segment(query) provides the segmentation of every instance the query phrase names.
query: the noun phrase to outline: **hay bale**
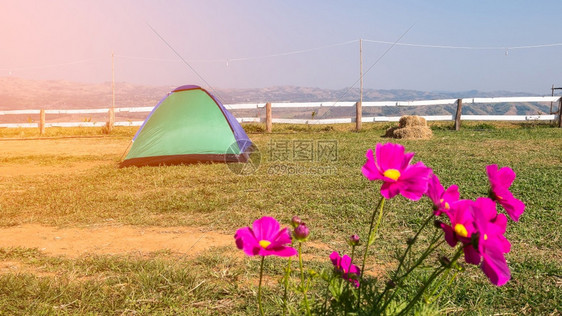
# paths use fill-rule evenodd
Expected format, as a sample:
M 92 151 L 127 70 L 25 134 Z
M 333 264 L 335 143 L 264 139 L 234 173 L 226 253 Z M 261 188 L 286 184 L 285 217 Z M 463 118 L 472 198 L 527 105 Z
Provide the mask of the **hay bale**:
M 412 115 L 407 115 L 400 118 L 398 127 L 392 127 L 388 129 L 385 134 L 385 137 L 389 137 L 403 139 L 430 139 L 433 135 L 431 129 L 427 126 L 427 122 L 423 117 Z
M 389 137 L 394 138 L 394 131 L 398 129 L 400 127 L 391 127 L 387 129 L 384 136 L 382 137 Z
M 427 126 L 427 122 L 426 122 L 425 118 L 419 116 L 413 115 L 405 115 L 400 118 L 399 123 L 399 127 L 401 128 L 419 126 Z
M 429 139 L 433 136 L 432 132 L 430 128 L 426 126 L 415 126 L 411 127 L 400 128 L 393 131 L 393 137 L 401 139 Z

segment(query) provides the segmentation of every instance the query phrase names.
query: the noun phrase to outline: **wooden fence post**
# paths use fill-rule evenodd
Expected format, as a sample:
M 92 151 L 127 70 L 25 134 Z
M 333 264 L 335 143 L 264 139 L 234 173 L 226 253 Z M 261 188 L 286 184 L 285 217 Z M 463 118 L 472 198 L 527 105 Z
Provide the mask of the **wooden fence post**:
M 561 128 L 562 128 L 562 96 L 559 100 L 558 113 L 559 114 L 558 119 L 558 127 Z
M 108 112 L 107 133 L 108 132 L 109 134 L 112 130 L 114 126 L 115 120 L 115 109 L 112 107 L 111 107 Z
M 267 103 L 266 104 L 266 131 L 267 133 L 271 133 L 272 131 L 272 114 L 271 103 L 269 102 Z
M 40 118 L 38 126 L 39 127 L 40 135 L 44 135 L 45 133 L 45 111 L 44 109 L 40 109 Z
M 457 99 L 457 110 L 455 118 L 455 122 L 454 127 L 456 131 L 458 131 L 460 130 L 461 122 L 462 104 L 462 99 Z
M 362 124 L 362 103 L 361 101 L 356 103 L 356 131 L 357 131 L 361 130 Z

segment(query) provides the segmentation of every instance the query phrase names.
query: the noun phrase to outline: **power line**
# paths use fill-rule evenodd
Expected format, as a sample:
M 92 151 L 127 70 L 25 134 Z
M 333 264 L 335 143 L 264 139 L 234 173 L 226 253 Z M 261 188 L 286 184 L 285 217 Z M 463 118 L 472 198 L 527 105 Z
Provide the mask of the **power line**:
M 389 41 L 377 40 L 363 39 L 363 42 L 399 46 L 412 47 L 459 50 L 499 50 L 504 51 L 508 50 L 529 49 L 556 47 L 562 46 L 562 43 L 552 43 L 533 45 L 511 46 L 464 46 L 442 45 L 407 43 L 398 43 Z M 351 40 L 347 41 L 324 45 L 316 47 L 283 52 L 263 55 L 229 58 L 205 59 L 191 59 L 190 62 L 195 63 L 227 63 L 241 61 L 247 61 L 270 58 L 280 57 L 299 54 L 308 53 L 313 51 L 351 44 L 359 42 L 359 40 Z M 135 56 L 115 55 L 118 57 L 130 59 L 136 59 L 154 61 L 160 61 L 177 62 L 177 59 L 169 59 Z
M 219 98 L 224 104 L 224 102 L 213 87 L 206 80 L 180 55 L 163 37 L 147 22 L 147 24 L 152 31 L 173 51 L 181 60 L 184 64 L 188 66 L 202 81 L 212 90 L 213 94 Z
M 271 54 L 254 56 L 240 57 L 232 58 L 210 59 L 190 59 L 189 62 L 202 63 L 227 63 L 241 61 L 247 61 L 261 59 L 280 57 L 306 53 L 314 51 L 340 46 L 342 46 L 358 42 L 360 40 L 351 40 L 348 41 L 336 43 L 310 48 L 296 50 Z M 146 57 L 134 56 L 116 55 L 117 57 L 131 59 L 136 59 L 154 61 L 163 61 L 176 62 L 180 60 L 176 59 L 170 59 L 158 58 Z
M 414 27 L 415 23 L 414 23 L 386 50 L 364 73 L 362 73 L 359 79 L 353 83 L 353 85 L 349 87 L 346 91 L 334 104 L 336 104 L 341 101 L 358 82 L 362 80 L 367 73 L 388 53 L 393 47 L 397 45 L 400 40 Z
M 525 49 L 534 49 L 556 47 L 562 47 L 562 43 L 551 43 L 532 45 L 508 46 L 465 46 L 443 45 L 438 45 L 418 43 L 397 43 L 389 41 L 365 39 L 362 42 L 398 46 L 426 48 L 460 50 L 498 50 L 505 51 Z M 231 62 L 246 61 L 287 56 L 292 55 L 307 53 L 314 51 L 346 45 L 359 42 L 359 40 L 348 41 L 324 45 L 316 47 L 277 53 L 263 55 L 229 58 L 205 59 L 190 59 L 189 62 L 194 63 L 223 63 L 227 64 Z M 99 60 L 102 58 L 90 58 L 62 63 L 40 65 L 17 67 L 1 67 L 0 71 L 34 70 L 38 69 L 60 67 L 71 65 L 80 64 Z M 162 62 L 177 62 L 179 61 L 188 62 L 178 55 L 179 59 L 163 58 L 123 55 L 115 54 L 115 57 L 128 59 L 132 59 Z
M 329 48 L 346 45 L 358 42 L 360 40 L 352 40 L 350 41 L 342 42 L 338 43 L 330 44 L 312 48 L 298 50 L 280 53 L 266 55 L 249 57 L 245 57 L 228 59 L 228 61 L 242 61 L 260 59 L 268 58 L 279 57 L 297 54 L 306 53 L 318 50 Z
M 397 43 L 396 46 L 407 46 L 412 47 L 431 48 L 446 49 L 469 50 L 509 50 L 526 49 L 541 48 L 562 46 L 562 43 L 555 43 L 534 45 L 516 46 L 462 46 L 440 45 L 423 44 L 407 43 Z M 363 41 L 371 43 L 384 44 L 392 45 L 394 43 L 387 41 L 375 40 L 363 39 Z

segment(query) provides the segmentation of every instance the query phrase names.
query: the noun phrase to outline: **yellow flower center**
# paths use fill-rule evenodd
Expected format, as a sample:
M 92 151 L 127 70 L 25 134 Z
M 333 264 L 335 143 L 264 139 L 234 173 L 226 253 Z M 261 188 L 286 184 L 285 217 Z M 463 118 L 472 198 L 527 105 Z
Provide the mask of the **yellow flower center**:
M 484 234 L 484 240 L 487 240 L 488 238 L 487 234 Z
M 265 249 L 271 244 L 271 242 L 267 240 L 260 240 L 259 243 L 260 246 Z
M 459 236 L 466 237 L 468 236 L 468 233 L 465 226 L 461 224 L 456 224 L 454 228 L 454 230 Z
M 399 171 L 395 169 L 387 169 L 383 174 L 384 176 L 394 180 L 396 181 L 401 176 L 400 171 Z
M 450 208 L 450 206 L 448 202 L 445 202 L 444 204 L 444 208 L 447 210 L 451 209 Z M 440 199 L 440 203 L 443 203 L 444 201 L 444 199 Z

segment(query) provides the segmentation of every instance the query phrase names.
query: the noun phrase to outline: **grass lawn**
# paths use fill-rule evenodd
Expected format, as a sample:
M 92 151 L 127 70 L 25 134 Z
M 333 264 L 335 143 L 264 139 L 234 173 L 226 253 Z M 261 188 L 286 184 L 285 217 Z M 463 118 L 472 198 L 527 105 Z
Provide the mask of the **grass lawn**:
M 356 233 L 366 239 L 370 217 L 378 202 L 378 183 L 370 182 L 360 174 L 366 150 L 390 139 L 381 137 L 388 124 L 365 124 L 362 132 L 352 132 L 352 125 L 327 126 L 275 125 L 273 134 L 263 133 L 263 125 L 244 125 L 261 154 L 261 162 L 256 171 L 248 175 L 234 174 L 225 164 L 203 164 L 183 166 L 131 168 L 120 169 L 116 167 L 136 129 L 119 127 L 110 135 L 102 135 L 98 129 L 47 129 L 47 139 L 35 139 L 38 131 L 27 129 L 0 129 L 0 226 L 5 227 L 30 223 L 61 227 L 86 227 L 108 223 L 138 226 L 189 226 L 232 235 L 238 228 L 249 225 L 260 216 L 273 216 L 287 226 L 293 215 L 299 215 L 311 229 L 310 246 L 303 245 L 308 266 L 318 271 L 332 268 L 327 256 L 334 250 L 348 253 L 347 237 Z M 425 314 L 493 315 L 558 315 L 562 310 L 562 229 L 562 130 L 545 125 L 466 123 L 459 132 L 451 131 L 449 124 L 435 123 L 431 140 L 393 140 L 415 153 L 414 161 L 422 161 L 439 176 L 443 185 L 458 184 L 462 198 L 471 199 L 488 195 L 486 165 L 510 166 L 518 175 L 510 190 L 528 207 L 518 223 L 509 222 L 506 234 L 512 245 L 511 252 L 506 255 L 513 279 L 500 288 L 494 287 L 477 267 L 466 265 L 466 270 L 437 302 L 425 309 Z M 30 268 L 26 272 L 0 273 L 0 314 L 137 314 L 236 315 L 257 314 L 256 297 L 259 259 L 244 257 L 232 241 L 232 247 L 213 247 L 196 257 L 163 251 L 140 255 L 123 254 L 109 255 L 90 254 L 76 258 L 49 256 L 37 249 L 0 247 L 0 262 L 17 262 Z M 396 263 L 395 252 L 401 249 L 432 210 L 428 198 L 415 202 L 397 197 L 387 202 L 378 240 L 371 249 L 367 264 L 374 284 L 383 284 Z M 286 260 L 267 257 L 264 301 L 267 315 L 278 314 L 282 287 L 279 283 Z M 310 296 L 322 301 L 323 289 L 312 287 Z M 56 151 L 57 146 L 75 146 L 76 150 L 61 154 Z M 32 167 L 59 171 L 26 173 L 24 169 Z M 22 170 L 21 174 L 2 174 L 3 167 Z M 45 149 L 32 151 L 34 145 Z M 298 305 L 297 296 L 290 299 Z M 442 252 L 451 252 L 446 245 Z M 23 142 L 14 138 L 30 139 Z

